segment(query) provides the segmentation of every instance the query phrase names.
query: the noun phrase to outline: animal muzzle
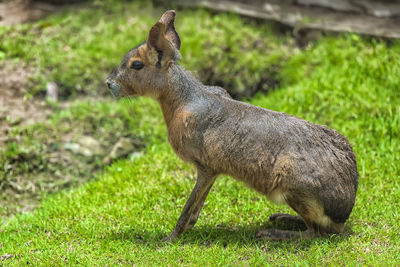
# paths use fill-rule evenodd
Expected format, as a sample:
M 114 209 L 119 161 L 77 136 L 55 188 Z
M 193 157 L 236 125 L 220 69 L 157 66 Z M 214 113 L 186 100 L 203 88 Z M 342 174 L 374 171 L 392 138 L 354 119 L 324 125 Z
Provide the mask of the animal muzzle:
M 113 81 L 107 80 L 107 82 L 106 82 L 113 96 L 116 97 L 120 96 L 121 86 L 117 83 Z

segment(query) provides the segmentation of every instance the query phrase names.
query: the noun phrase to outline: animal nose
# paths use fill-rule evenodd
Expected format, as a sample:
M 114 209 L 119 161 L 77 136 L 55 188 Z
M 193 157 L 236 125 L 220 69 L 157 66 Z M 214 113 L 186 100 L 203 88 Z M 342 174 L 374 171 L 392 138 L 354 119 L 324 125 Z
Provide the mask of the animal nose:
M 111 89 L 111 86 L 112 82 L 108 80 L 107 79 L 106 83 L 109 89 Z

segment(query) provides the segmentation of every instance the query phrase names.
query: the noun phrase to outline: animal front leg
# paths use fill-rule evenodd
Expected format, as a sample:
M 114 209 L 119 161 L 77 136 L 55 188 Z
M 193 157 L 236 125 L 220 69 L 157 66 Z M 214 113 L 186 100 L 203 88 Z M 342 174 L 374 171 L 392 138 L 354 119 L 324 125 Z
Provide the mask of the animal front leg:
M 185 228 L 185 230 L 189 230 L 189 229 L 193 228 L 199 218 L 200 212 L 202 208 L 210 190 L 213 184 L 214 183 L 211 183 L 201 199 L 198 204 L 195 208 L 192 214 L 188 223 Z
M 205 197 L 212 185 L 215 180 L 215 175 L 212 175 L 198 167 L 198 175 L 196 184 L 189 197 L 184 207 L 180 216 L 173 232 L 169 236 L 165 241 L 172 241 L 178 237 L 185 229 L 190 219 L 195 212 L 197 213 L 196 207 L 200 213 L 202 205 L 201 200 L 204 204 Z

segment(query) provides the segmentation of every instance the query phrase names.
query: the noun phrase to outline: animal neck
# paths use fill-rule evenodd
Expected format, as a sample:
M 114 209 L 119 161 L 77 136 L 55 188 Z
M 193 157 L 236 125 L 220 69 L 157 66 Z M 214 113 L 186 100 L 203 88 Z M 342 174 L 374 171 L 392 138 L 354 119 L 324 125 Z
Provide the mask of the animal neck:
M 173 63 L 169 68 L 168 73 L 168 77 L 166 85 L 163 89 L 163 93 L 159 96 L 158 100 L 161 106 L 165 121 L 168 127 L 173 118 L 174 118 L 175 112 L 188 103 L 196 99 L 201 93 L 201 89 L 204 85 L 199 81 L 191 74 L 183 68 L 176 63 Z

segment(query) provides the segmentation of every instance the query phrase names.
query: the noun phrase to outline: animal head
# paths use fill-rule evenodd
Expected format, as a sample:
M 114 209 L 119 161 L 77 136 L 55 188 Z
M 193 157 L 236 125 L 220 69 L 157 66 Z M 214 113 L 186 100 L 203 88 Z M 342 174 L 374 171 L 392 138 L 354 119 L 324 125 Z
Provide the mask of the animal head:
M 175 13 L 174 9 L 165 12 L 157 23 L 150 30 L 146 41 L 128 52 L 124 57 L 120 65 L 114 69 L 108 77 L 106 82 L 111 91 L 114 96 L 124 96 L 141 95 L 156 98 L 161 94 L 162 89 L 165 85 L 168 71 L 171 65 L 180 58 L 180 38 L 174 27 Z

